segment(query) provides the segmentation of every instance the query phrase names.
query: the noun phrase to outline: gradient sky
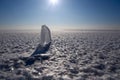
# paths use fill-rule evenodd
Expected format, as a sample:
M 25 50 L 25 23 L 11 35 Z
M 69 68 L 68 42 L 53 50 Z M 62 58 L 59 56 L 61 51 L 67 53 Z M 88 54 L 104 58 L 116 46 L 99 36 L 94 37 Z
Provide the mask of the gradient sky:
M 83 28 L 87 29 L 91 29 L 93 28 L 97 29 L 111 28 L 113 29 L 120 28 L 120 0 L 57 0 L 59 1 L 56 5 L 52 5 L 50 2 L 50 0 L 0 0 L 0 29 L 5 28 L 9 28 L 7 29 L 13 28 L 20 29 L 18 28 L 32 29 L 30 28 L 36 29 L 43 24 L 45 24 L 54 28 L 78 28 L 83 29 Z

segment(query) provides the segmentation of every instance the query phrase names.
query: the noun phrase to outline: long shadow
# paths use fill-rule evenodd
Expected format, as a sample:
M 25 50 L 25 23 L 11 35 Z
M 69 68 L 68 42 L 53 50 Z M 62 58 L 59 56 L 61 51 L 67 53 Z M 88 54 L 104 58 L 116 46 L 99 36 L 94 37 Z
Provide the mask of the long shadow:
M 40 44 L 39 44 L 34 52 L 31 56 L 31 57 L 36 55 L 37 54 L 41 54 L 46 53 L 49 49 L 51 42 L 49 42 L 49 43 L 44 46 L 43 46 Z
M 35 64 L 33 63 L 37 60 L 41 60 L 40 61 L 49 59 L 49 56 L 42 56 L 39 54 L 44 54 L 49 50 L 51 43 L 52 42 L 49 43 L 44 46 L 43 46 L 39 44 L 33 54 L 29 57 L 27 57 L 29 58 L 25 60 L 26 66 L 29 65 Z

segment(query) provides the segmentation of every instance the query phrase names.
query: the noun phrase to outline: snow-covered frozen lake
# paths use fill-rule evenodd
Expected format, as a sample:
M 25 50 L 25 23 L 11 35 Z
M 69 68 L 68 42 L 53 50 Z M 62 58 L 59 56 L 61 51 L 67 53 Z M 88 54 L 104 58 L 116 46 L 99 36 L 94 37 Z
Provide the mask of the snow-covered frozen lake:
M 51 54 L 50 58 L 41 62 L 41 61 L 37 60 L 33 65 L 29 66 L 25 66 L 25 63 L 21 60 L 18 57 L 25 56 L 32 54 L 39 42 L 40 35 L 39 32 L 27 32 L 23 31 L 25 32 L 0 32 L 0 80 L 120 80 L 120 31 L 87 31 L 61 32 L 52 32 L 52 44 L 49 51 L 47 53 Z

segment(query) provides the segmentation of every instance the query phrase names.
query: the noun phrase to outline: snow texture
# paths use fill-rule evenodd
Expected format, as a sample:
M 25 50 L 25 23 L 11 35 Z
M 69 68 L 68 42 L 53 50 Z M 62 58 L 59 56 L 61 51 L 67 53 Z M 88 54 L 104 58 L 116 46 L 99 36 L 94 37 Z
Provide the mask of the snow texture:
M 120 80 L 120 32 L 118 31 L 86 31 L 66 32 L 52 32 L 52 42 L 50 48 L 46 53 L 50 53 L 51 55 L 49 59 L 42 61 L 38 58 L 36 62 L 30 66 L 25 66 L 24 62 L 20 57 L 24 59 L 22 56 L 24 56 L 31 55 L 39 43 L 40 38 L 39 35 L 39 31 L 38 33 L 32 32 L 24 32 L 20 31 L 22 32 L 0 32 L 0 80 Z

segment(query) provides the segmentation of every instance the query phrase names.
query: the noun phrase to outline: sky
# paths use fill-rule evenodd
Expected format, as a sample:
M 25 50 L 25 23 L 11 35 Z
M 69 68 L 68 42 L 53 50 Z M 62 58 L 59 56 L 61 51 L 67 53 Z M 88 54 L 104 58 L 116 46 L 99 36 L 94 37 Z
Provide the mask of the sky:
M 51 0 L 0 0 L 0 29 L 39 29 L 41 25 L 45 24 L 54 29 L 64 28 L 69 29 L 77 29 L 75 28 L 84 29 L 116 29 L 120 28 L 120 0 L 57 0 L 57 2 L 51 2 Z

